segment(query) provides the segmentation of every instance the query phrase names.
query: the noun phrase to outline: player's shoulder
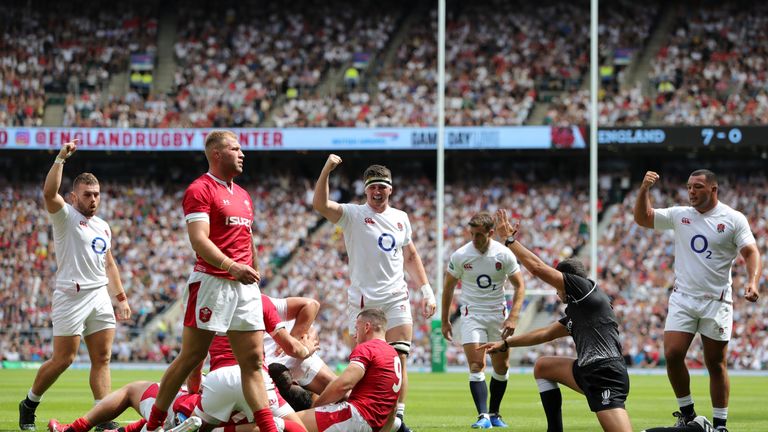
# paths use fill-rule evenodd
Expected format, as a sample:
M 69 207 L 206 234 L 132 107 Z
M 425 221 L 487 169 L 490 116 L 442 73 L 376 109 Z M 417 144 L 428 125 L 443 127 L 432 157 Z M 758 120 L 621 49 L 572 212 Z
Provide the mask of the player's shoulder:
M 489 250 L 492 256 L 497 256 L 514 257 L 514 255 L 508 248 L 498 241 L 491 239 L 490 241 Z
M 743 213 L 722 202 L 718 202 L 716 210 L 719 213 L 733 219 L 741 219 L 747 217 Z
M 200 176 L 191 182 L 187 188 L 186 193 L 208 189 L 214 186 L 215 180 L 209 175 L 206 173 Z
M 474 247 L 472 242 L 470 241 L 457 249 L 453 252 L 452 256 L 459 258 L 463 258 L 477 254 L 477 250 Z

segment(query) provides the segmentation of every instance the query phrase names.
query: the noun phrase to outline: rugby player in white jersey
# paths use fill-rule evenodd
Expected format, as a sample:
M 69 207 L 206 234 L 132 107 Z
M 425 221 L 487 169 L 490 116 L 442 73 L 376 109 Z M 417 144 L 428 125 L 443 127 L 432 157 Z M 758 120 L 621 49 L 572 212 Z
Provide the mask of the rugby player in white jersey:
M 377 308 L 385 312 L 387 320 L 386 341 L 392 345 L 399 354 L 403 367 L 403 382 L 398 401 L 397 416 L 403 418 L 407 381 L 405 366 L 411 346 L 413 322 L 404 270 L 408 273 L 414 285 L 419 286 L 422 297 L 422 312 L 425 319 L 430 317 L 436 312 L 436 302 L 419 254 L 411 238 L 411 226 L 407 213 L 389 206 L 389 198 L 393 192 L 391 171 L 382 165 L 370 165 L 364 173 L 366 204 L 340 204 L 329 199 L 329 175 L 342 161 L 338 155 L 330 154 L 315 185 L 313 208 L 331 222 L 341 227 L 349 260 L 351 282 L 348 291 L 348 310 L 350 335 L 354 333 L 356 318 L 362 310 Z M 400 430 L 409 430 L 403 422 Z
M 90 387 L 96 404 L 109 393 L 112 387 L 109 365 L 116 323 L 116 319 L 125 320 L 130 318 L 131 312 L 119 275 L 119 271 L 111 251 L 111 231 L 107 222 L 95 215 L 100 203 L 100 187 L 97 178 L 92 173 L 82 173 L 75 178 L 70 196 L 72 205 L 68 204 L 58 192 L 61 184 L 64 163 L 77 149 L 77 139 L 63 145 L 47 175 L 43 188 L 43 196 L 46 209 L 52 222 L 57 265 L 51 315 L 53 327 L 53 355 L 39 369 L 28 395 L 19 405 L 19 426 L 21 430 L 35 430 L 35 411 L 44 393 L 73 362 L 78 351 L 81 336 L 85 341 L 91 362 L 90 375 Z M 114 425 L 98 425 L 108 428 Z M 113 298 L 116 305 L 113 310 Z
M 488 393 L 485 378 L 486 357 L 484 351 L 477 349 L 482 344 L 499 341 L 514 334 L 523 300 L 525 287 L 520 268 L 514 255 L 506 246 L 492 239 L 495 222 L 493 216 L 487 212 L 481 212 L 474 215 L 468 223 L 472 240 L 461 247 L 452 254 L 445 277 L 441 314 L 443 336 L 451 342 L 453 338 L 449 314 L 456 286 L 461 280 L 461 340 L 470 370 L 469 381 L 470 390 L 478 413 L 478 419 L 471 427 L 476 428 L 507 427 L 498 412 L 507 385 L 509 362 L 508 350 L 491 354 L 493 370 L 490 386 L 490 410 L 486 404 Z M 508 279 L 514 288 L 513 306 L 508 314 L 505 304 L 504 285 Z
M 685 362 L 686 354 L 696 333 L 701 334 L 705 362 L 710 378 L 710 395 L 713 408 L 713 425 L 720 430 L 725 430 L 730 386 L 727 370 L 727 346 L 731 336 L 733 319 L 731 270 L 735 258 L 740 253 L 746 262 L 747 282 L 743 292 L 746 301 L 757 302 L 759 295 L 757 286 L 761 272 L 760 254 L 746 218 L 743 214 L 718 201 L 718 184 L 716 174 L 703 168 L 693 172 L 689 177 L 687 185 L 690 206 L 681 206 L 659 209 L 652 208 L 649 190 L 659 179 L 659 174 L 649 170 L 644 177 L 634 209 L 634 220 L 638 225 L 649 228 L 674 231 L 675 275 L 674 289 L 670 297 L 664 335 L 664 345 L 668 376 L 680 408 L 674 415 L 678 418 L 677 425 L 682 426 L 694 420 L 696 415 L 690 390 L 690 377 Z

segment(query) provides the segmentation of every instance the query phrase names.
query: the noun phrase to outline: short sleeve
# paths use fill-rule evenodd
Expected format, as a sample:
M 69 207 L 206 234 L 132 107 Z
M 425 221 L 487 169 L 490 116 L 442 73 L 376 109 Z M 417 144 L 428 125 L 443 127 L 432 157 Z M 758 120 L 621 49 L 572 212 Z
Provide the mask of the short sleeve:
M 678 207 L 669 207 L 671 208 L 654 209 L 654 229 L 659 230 L 669 230 L 674 228 L 674 216 Z
M 70 206 L 69 204 L 65 203 L 65 205 L 58 211 L 54 213 L 48 213 L 51 220 L 56 233 L 64 233 L 67 228 L 67 222 L 68 218 L 71 213 Z
M 747 218 L 743 214 L 739 213 L 735 219 L 735 225 L 734 242 L 738 250 L 740 250 L 744 247 L 748 245 L 756 243 L 754 236 L 749 226 Z
M 460 257 L 458 253 L 454 252 L 451 256 L 449 262 L 448 268 L 447 272 L 457 279 L 461 279 L 463 275 L 463 267 L 460 261 Z
M 340 205 L 342 210 L 342 216 L 336 224 L 341 227 L 344 232 L 351 228 L 354 215 L 357 206 L 353 204 L 346 203 Z
M 287 299 L 267 297 L 272 302 L 275 307 L 279 317 L 283 321 L 287 321 L 287 313 L 288 309 L 287 304 Z
M 196 221 L 209 221 L 211 209 L 211 197 L 206 188 L 201 187 L 201 184 L 197 183 L 193 183 L 185 192 L 183 200 L 183 209 L 186 223 L 190 223 Z
M 557 321 L 559 322 L 559 323 L 566 327 L 567 327 L 568 321 L 571 319 L 567 316 L 565 316 Z
M 403 242 L 403 246 L 405 246 L 412 242 L 412 228 L 408 217 L 406 213 L 405 215 L 405 236 Z
M 514 254 L 510 252 L 505 254 L 507 262 L 506 265 L 507 270 L 506 275 L 508 277 L 520 271 L 520 267 Z
M 270 334 L 279 329 L 285 327 L 281 323 L 282 320 L 280 318 L 277 310 L 275 306 L 271 301 L 269 297 L 263 295 L 261 296 L 262 302 L 262 306 L 264 321 L 265 328 L 266 332 Z
M 353 349 L 349 357 L 350 363 L 354 363 L 366 370 L 371 362 L 372 357 L 370 347 L 366 346 L 366 344 L 360 344 Z

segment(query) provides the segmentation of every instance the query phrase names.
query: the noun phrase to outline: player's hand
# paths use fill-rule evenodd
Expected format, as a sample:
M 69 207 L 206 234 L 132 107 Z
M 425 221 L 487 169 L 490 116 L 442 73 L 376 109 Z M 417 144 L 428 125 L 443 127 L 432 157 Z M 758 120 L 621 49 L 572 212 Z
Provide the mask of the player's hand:
M 502 240 L 510 236 L 518 235 L 519 230 L 519 223 L 512 225 L 509 220 L 505 209 L 498 209 L 496 212 L 496 223 L 495 232 Z
M 506 339 L 508 337 L 513 335 L 515 331 L 515 324 L 511 321 L 507 319 L 503 322 L 502 331 L 501 333 L 502 339 Z
M 241 264 L 236 262 L 230 267 L 229 272 L 237 281 L 243 284 L 248 285 L 253 284 L 259 282 L 260 278 L 260 273 L 251 267 L 246 265 Z
M 132 312 L 127 300 L 119 302 L 115 308 L 115 315 L 117 320 L 122 321 L 128 320 L 131 318 Z
M 504 340 L 496 342 L 483 344 L 476 348 L 479 351 L 486 351 L 489 353 L 503 352 L 507 350 L 506 344 Z
M 342 163 L 342 158 L 334 154 L 330 154 L 323 169 L 325 171 L 329 172 L 333 171 L 336 167 Z
M 435 302 L 433 301 L 428 301 L 427 299 L 423 299 L 425 300 L 422 300 L 422 310 L 424 318 L 429 318 L 433 316 L 435 314 L 437 306 Z
M 307 357 L 311 356 L 314 353 L 319 350 L 319 342 L 316 338 L 312 338 L 309 334 L 305 334 L 300 338 L 300 342 L 308 349 Z
M 759 298 L 759 294 L 756 283 L 747 284 L 747 285 L 745 289 L 745 294 L 744 296 L 747 301 L 755 303 Z
M 77 143 L 80 139 L 75 139 L 71 141 L 63 144 L 58 154 L 58 157 L 65 159 L 69 158 L 77 149 Z
M 452 325 L 448 319 L 447 321 L 443 321 L 441 325 L 442 334 L 445 339 L 449 341 L 452 341 Z
M 659 180 L 660 176 L 655 172 L 651 171 L 647 171 L 643 180 L 641 187 L 647 189 L 651 187 Z

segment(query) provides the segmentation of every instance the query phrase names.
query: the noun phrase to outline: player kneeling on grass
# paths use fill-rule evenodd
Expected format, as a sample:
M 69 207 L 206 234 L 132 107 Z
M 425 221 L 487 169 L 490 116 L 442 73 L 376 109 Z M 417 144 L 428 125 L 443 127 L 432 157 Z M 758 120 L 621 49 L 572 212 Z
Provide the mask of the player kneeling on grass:
M 564 318 L 548 326 L 525 334 L 510 336 L 499 342 L 485 344 L 478 348 L 494 353 L 513 347 L 538 345 L 570 334 L 574 338 L 578 358 L 554 357 L 540 357 L 533 368 L 547 420 L 548 432 L 563 431 L 561 404 L 562 397 L 557 383 L 561 383 L 586 396 L 590 409 L 595 412 L 604 431 L 632 431 L 631 423 L 624 404 L 629 391 L 629 380 L 619 340 L 618 324 L 608 296 L 599 289 L 596 282 L 588 279 L 583 263 L 573 259 L 563 261 L 553 268 L 544 263 L 540 258 L 516 241 L 518 226 L 512 227 L 507 218 L 506 211 L 499 209 L 497 213 L 496 230 L 520 263 L 534 275 L 555 288 L 558 296 L 567 306 Z
M 139 432 L 145 425 L 151 408 L 155 401 L 159 387 L 158 383 L 146 381 L 137 381 L 128 384 L 108 395 L 83 416 L 79 418 L 70 424 L 63 424 L 55 419 L 51 419 L 48 424 L 48 431 L 53 432 L 87 432 L 95 425 L 110 421 L 116 418 L 129 408 L 136 410 L 143 418 L 138 421 L 117 429 L 121 432 Z M 191 432 L 197 430 L 201 423 L 200 419 L 192 416 L 193 409 L 199 403 L 200 375 L 192 373 L 187 381 L 187 389 L 182 387 L 176 395 L 168 411 L 167 419 L 162 429 L 171 432 Z M 185 420 L 176 425 L 176 420 L 182 416 Z
M 390 431 L 393 426 L 399 427 L 395 418 L 395 408 L 402 384 L 402 366 L 397 352 L 385 340 L 386 316 L 381 309 L 367 309 L 358 314 L 355 325 L 357 345 L 350 355 L 350 364 L 340 376 L 329 384 L 315 402 L 315 408 L 299 412 L 299 417 L 310 432 L 367 432 Z M 347 401 L 342 401 L 346 394 L 351 391 Z

